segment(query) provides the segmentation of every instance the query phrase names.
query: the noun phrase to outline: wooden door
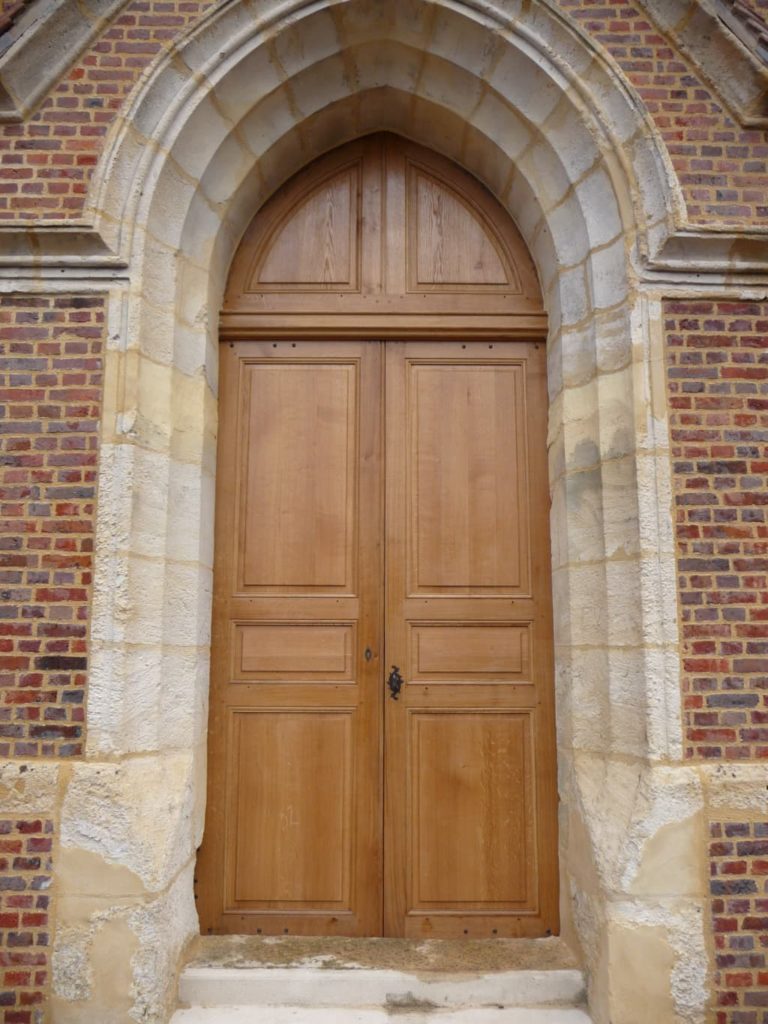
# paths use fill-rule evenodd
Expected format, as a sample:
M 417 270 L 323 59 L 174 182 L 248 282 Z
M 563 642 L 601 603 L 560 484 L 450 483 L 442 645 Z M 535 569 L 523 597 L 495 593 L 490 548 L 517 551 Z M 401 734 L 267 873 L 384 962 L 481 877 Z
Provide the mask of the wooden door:
M 203 931 L 366 935 L 379 933 L 381 926 L 381 694 L 380 677 L 382 542 L 380 431 L 381 347 L 376 343 L 243 342 L 223 345 L 219 455 L 217 517 L 208 812 L 205 841 L 198 866 L 199 909 Z
M 386 699 L 385 924 L 386 934 L 425 937 L 541 935 L 557 928 L 556 793 L 551 665 L 552 657 L 545 432 L 546 395 L 543 345 L 528 343 L 438 343 L 388 344 L 386 358 L 386 615 L 385 672 L 396 666 L 403 681 L 401 692 Z
M 515 226 L 478 182 L 440 157 L 391 136 L 372 136 L 329 154 L 294 179 L 258 213 L 235 258 L 223 310 L 207 820 L 197 885 L 202 931 L 318 934 L 440 936 L 538 935 L 557 930 L 556 808 L 543 338 L 546 322 L 533 265 Z M 386 685 L 394 665 L 404 683 L 395 700 Z

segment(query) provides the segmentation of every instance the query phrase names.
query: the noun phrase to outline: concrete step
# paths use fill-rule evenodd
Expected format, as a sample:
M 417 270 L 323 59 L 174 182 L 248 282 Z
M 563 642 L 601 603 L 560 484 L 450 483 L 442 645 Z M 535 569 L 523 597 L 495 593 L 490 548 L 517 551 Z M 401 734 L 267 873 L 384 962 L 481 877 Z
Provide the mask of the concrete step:
M 408 1012 L 397 1011 L 395 1015 L 388 1009 L 357 1009 L 282 1007 L 224 1006 L 220 1007 L 194 1007 L 176 1011 L 170 1024 L 591 1024 L 591 1019 L 584 1010 L 577 1008 L 485 1008 L 448 1011 Z
M 180 1006 L 171 1024 L 382 1024 L 396 1017 L 399 1024 L 589 1024 L 590 1019 L 585 1010 L 584 977 L 566 946 L 558 939 L 531 940 L 435 941 L 272 938 L 236 937 L 202 937 L 182 973 L 179 992 Z

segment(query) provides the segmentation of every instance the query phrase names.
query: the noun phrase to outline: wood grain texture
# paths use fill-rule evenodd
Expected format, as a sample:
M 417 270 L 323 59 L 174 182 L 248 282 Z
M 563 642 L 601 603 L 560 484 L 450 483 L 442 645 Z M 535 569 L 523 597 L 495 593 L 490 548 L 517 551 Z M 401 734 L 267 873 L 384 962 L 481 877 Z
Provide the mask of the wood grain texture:
M 551 622 L 547 518 L 532 511 L 547 508 L 544 348 L 531 343 L 388 342 L 386 354 L 386 627 L 387 661 L 399 665 L 405 684 L 397 701 L 386 701 L 385 928 L 388 934 L 416 937 L 535 935 L 557 930 L 556 797 Z
M 526 682 L 531 681 L 530 644 L 530 624 L 458 622 L 449 625 L 420 622 L 410 624 L 409 655 L 414 681 L 436 683 L 453 680 L 465 682 L 479 681 Z
M 260 623 L 238 624 L 234 625 L 232 679 L 281 681 L 286 680 L 330 679 L 342 681 L 352 681 L 355 638 L 355 627 L 353 623 L 317 623 L 308 624 L 288 623 Z
M 234 774 L 229 822 L 235 841 L 234 859 L 228 884 L 231 905 L 290 910 L 333 904 L 335 909 L 351 910 L 350 803 L 352 764 L 352 712 L 263 710 L 233 711 L 232 730 Z
M 381 711 L 380 660 L 382 638 L 381 351 L 380 343 L 245 342 L 222 345 L 218 488 L 217 493 L 208 797 L 205 838 L 198 862 L 200 920 L 204 931 L 279 934 L 378 934 L 381 930 Z
M 331 152 L 295 177 L 267 203 L 248 229 L 232 266 L 223 314 L 207 819 L 198 868 L 199 910 L 203 931 L 432 937 L 541 935 L 558 930 L 557 812 L 546 444 L 545 318 L 533 264 L 512 222 L 478 182 L 440 157 L 392 136 L 377 134 Z M 385 694 L 392 665 L 398 665 L 405 684 L 396 702 Z
M 304 291 L 314 288 L 332 287 L 353 290 L 357 288 L 360 259 L 358 224 L 360 196 L 360 166 L 356 163 L 321 183 L 307 195 L 302 196 L 257 253 L 248 287 L 249 291 Z
M 239 587 L 243 592 L 267 588 L 296 592 L 340 588 L 352 593 L 354 576 L 356 475 L 357 363 L 320 362 L 316 358 L 308 362 L 248 362 L 244 365 L 241 421 L 237 429 L 244 442 L 242 482 L 238 482 L 240 513 L 237 524 L 240 559 Z
M 508 273 L 503 260 L 501 243 L 496 241 L 492 227 L 483 221 L 481 215 L 442 182 L 422 172 L 408 163 L 409 180 L 408 186 L 409 204 L 407 227 L 410 263 L 409 290 L 458 286 L 498 286 L 516 293 L 520 287 L 513 273 Z
M 391 135 L 376 134 L 329 153 L 298 174 L 267 202 L 248 228 L 232 266 L 221 317 L 223 336 L 252 337 L 292 324 L 293 337 L 315 334 L 321 322 L 333 338 L 353 324 L 356 338 L 434 332 L 440 337 L 454 318 L 453 329 L 467 333 L 467 315 L 474 317 L 469 333 L 502 328 L 508 332 L 546 333 L 546 318 L 533 262 L 514 224 L 480 182 L 436 154 Z
M 524 596 L 529 588 L 529 547 L 528 496 L 522 364 L 517 361 L 486 363 L 479 354 L 459 366 L 445 357 L 427 363 L 407 362 L 405 386 L 409 397 L 408 421 L 409 523 L 409 592 L 417 596 L 428 591 L 477 593 L 490 591 Z
M 412 905 L 416 909 L 477 911 L 490 910 L 501 912 L 527 908 L 535 879 L 536 858 L 533 846 L 533 768 L 531 760 L 530 712 L 506 713 L 499 712 L 415 711 L 408 716 L 412 821 L 410 852 Z

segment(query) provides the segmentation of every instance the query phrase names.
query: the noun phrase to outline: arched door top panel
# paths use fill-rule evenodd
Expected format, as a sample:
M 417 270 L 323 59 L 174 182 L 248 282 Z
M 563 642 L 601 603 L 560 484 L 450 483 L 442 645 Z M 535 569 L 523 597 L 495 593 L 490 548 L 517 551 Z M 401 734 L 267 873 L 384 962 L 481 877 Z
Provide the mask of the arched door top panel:
M 447 160 L 395 136 L 378 134 L 334 150 L 302 171 L 262 208 L 246 231 L 232 267 L 222 315 L 223 331 L 268 330 L 289 316 L 293 330 L 311 316 L 314 330 L 341 316 L 371 317 L 371 329 L 380 330 L 380 318 L 394 314 L 408 331 L 432 328 L 431 318 L 460 318 L 472 315 L 479 330 L 541 331 L 546 325 L 540 288 L 530 254 L 512 221 L 482 185 Z

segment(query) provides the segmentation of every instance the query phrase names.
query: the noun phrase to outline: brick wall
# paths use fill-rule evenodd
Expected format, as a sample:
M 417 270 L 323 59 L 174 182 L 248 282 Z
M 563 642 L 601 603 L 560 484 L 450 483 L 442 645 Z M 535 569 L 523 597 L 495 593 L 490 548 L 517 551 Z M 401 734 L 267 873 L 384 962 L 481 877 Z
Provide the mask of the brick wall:
M 684 59 L 655 28 L 638 5 L 617 0 L 559 0 L 560 6 L 604 47 L 621 68 L 644 102 L 665 142 L 683 188 L 690 218 L 694 223 L 748 225 L 768 219 L 768 199 L 765 186 L 765 176 L 768 169 L 768 133 L 759 129 L 743 129 L 731 118 L 693 66 Z
M 750 822 L 729 822 L 711 822 L 710 837 L 711 878 L 710 882 L 712 925 L 715 938 L 715 954 L 716 1024 L 764 1024 L 768 1019 L 768 821 Z
M 664 308 L 668 351 L 668 377 L 678 559 L 686 752 L 688 758 L 768 759 L 768 304 L 703 301 L 667 301 Z
M 4 1024 L 40 1024 L 46 1017 L 45 1003 L 49 978 L 49 962 L 50 930 L 48 889 L 51 883 L 51 855 L 53 840 L 53 822 L 47 819 L 4 819 L 0 820 L 0 1010 Z
M 46 296 L 8 295 L 0 297 L 0 758 L 75 757 L 83 752 L 89 604 L 92 564 L 105 304 L 101 296 Z M 49 980 L 49 894 L 53 821 L 34 819 L 0 819 L 0 1021 L 4 1024 L 41 1024 L 46 1018 L 46 997 Z
M 210 0 L 135 0 L 102 34 L 61 81 L 30 120 L 24 123 L 3 125 L 0 134 L 0 220 L 33 217 L 39 219 L 81 216 L 89 178 L 104 143 L 105 136 L 124 100 L 144 70 L 169 42 L 200 17 L 201 12 L 211 5 Z
M 87 186 L 107 132 L 129 92 L 153 59 L 191 26 L 213 5 L 214 0 L 134 0 L 79 60 L 27 123 L 4 125 L 0 138 L 0 221 L 32 217 L 45 219 L 81 215 Z M 703 79 L 654 27 L 636 5 L 618 0 L 560 0 L 560 6 L 609 52 L 641 96 L 664 139 L 682 184 L 692 221 L 746 226 L 768 218 L 764 179 L 768 165 L 768 138 L 765 131 L 742 129 L 724 109 Z
M 0 757 L 73 756 L 82 753 L 87 652 L 87 621 L 91 581 L 98 436 L 102 378 L 103 298 L 6 296 L 0 298 L 0 588 Z

